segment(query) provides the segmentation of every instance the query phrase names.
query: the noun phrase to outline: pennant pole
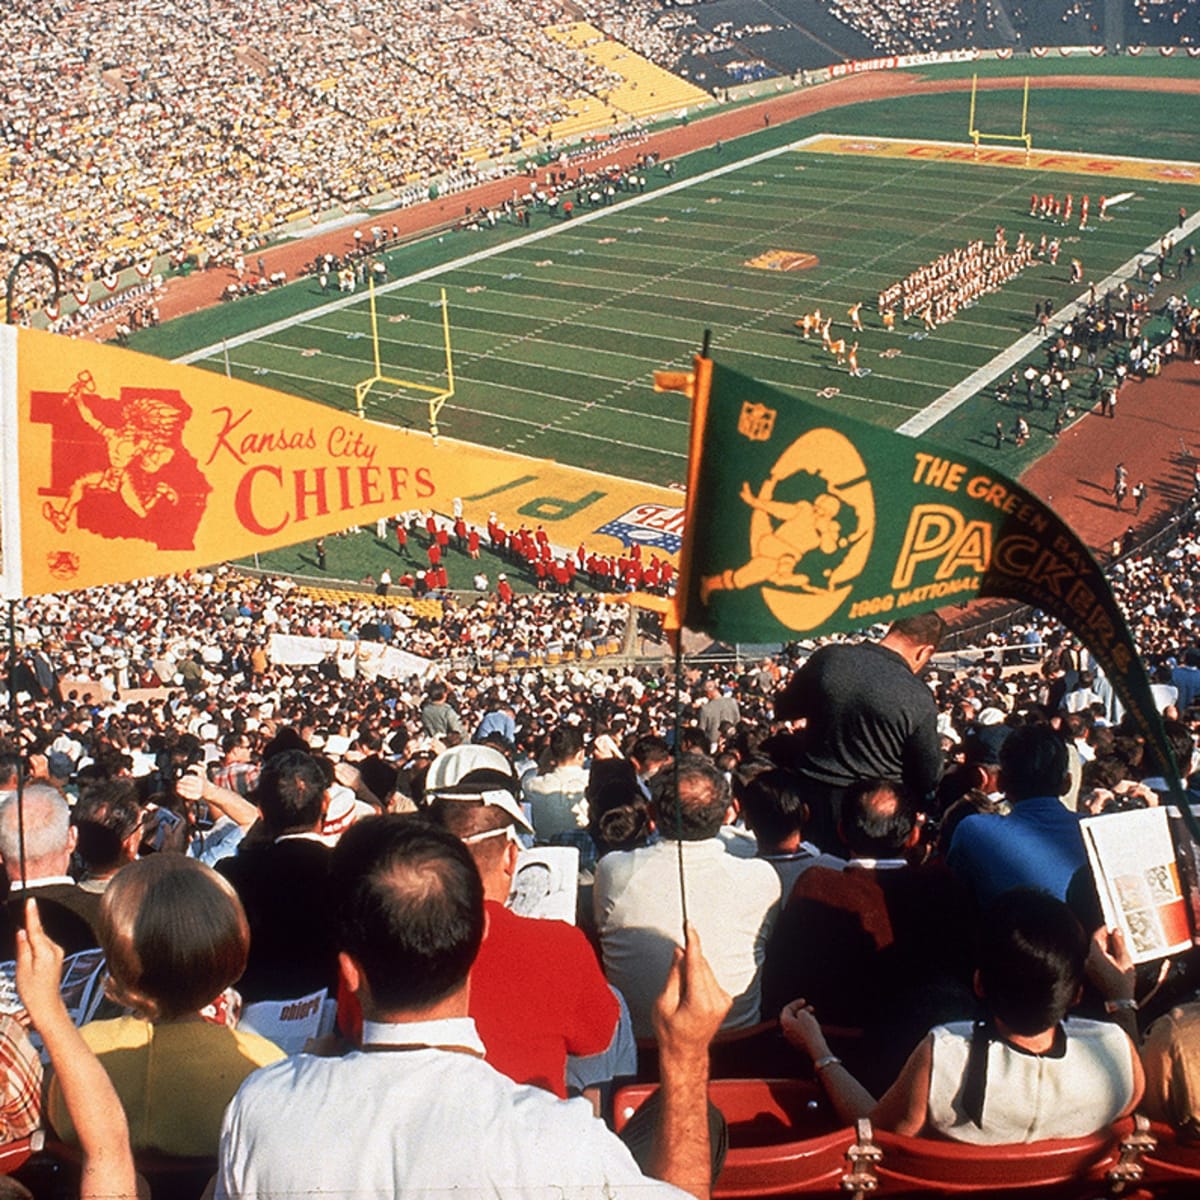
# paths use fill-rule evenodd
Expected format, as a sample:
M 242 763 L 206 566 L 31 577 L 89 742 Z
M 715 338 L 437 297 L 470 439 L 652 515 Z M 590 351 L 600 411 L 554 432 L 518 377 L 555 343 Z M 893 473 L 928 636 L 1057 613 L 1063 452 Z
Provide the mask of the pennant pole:
M 681 590 L 688 578 L 689 545 L 693 523 L 694 483 L 698 469 L 709 395 L 712 363 L 710 358 L 711 330 L 706 329 L 703 335 L 701 353 L 695 358 L 693 372 L 655 372 L 655 392 L 678 391 L 688 396 L 691 402 L 688 478 L 685 506 L 685 530 L 674 600 L 664 617 L 664 629 L 674 642 L 674 740 L 673 771 L 675 790 L 675 817 L 683 940 L 686 947 L 687 908 L 682 830 L 682 806 L 679 794 L 679 760 L 682 719 L 683 666 L 682 621 L 685 597 L 681 598 Z
M 8 605 L 9 667 L 8 685 L 11 723 L 16 744 L 16 757 L 19 872 L 22 891 L 27 889 L 24 808 L 24 790 L 25 780 L 19 735 L 19 709 L 15 684 L 17 663 L 16 648 L 15 597 L 10 597 Z M 14 324 L 13 296 L 17 276 L 26 263 L 40 263 L 50 271 L 54 294 L 51 304 L 57 305 L 61 297 L 61 281 L 57 262 L 48 252 L 34 248 L 20 255 L 9 272 L 6 282 L 6 324 Z
M 17 700 L 16 675 L 17 664 L 15 611 L 17 599 L 9 598 L 8 605 L 9 667 L 8 686 L 11 726 L 15 737 L 17 785 L 16 794 L 18 825 L 18 844 L 20 880 L 22 892 L 26 889 L 26 865 L 24 809 L 23 805 L 25 776 L 19 736 L 19 708 Z

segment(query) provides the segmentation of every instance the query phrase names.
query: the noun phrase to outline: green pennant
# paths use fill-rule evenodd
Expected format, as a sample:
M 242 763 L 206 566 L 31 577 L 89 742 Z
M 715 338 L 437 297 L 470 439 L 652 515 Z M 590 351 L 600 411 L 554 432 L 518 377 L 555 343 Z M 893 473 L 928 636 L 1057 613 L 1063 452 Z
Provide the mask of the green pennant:
M 728 642 L 771 642 L 848 631 L 982 596 L 1014 599 L 1049 613 L 1071 630 L 1096 657 L 1125 707 L 1165 763 L 1173 760 L 1130 632 L 1097 563 L 1073 531 L 1039 498 L 981 461 L 868 424 L 791 396 L 713 363 L 708 397 L 696 396 L 698 461 L 691 464 L 681 617 L 683 625 Z

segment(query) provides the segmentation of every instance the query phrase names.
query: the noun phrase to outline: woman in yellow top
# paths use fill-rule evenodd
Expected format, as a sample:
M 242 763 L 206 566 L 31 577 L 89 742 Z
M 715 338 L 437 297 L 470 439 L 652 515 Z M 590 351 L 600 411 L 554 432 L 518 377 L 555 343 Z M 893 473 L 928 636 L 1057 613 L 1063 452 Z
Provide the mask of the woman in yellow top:
M 211 1156 L 217 1153 L 222 1113 L 245 1077 L 255 1069 L 284 1057 L 282 1050 L 262 1037 L 210 1023 L 199 1012 L 239 978 L 244 970 L 250 937 L 245 914 L 233 888 L 206 865 L 180 855 L 162 853 L 130 864 L 119 872 L 104 895 L 100 912 L 100 940 L 107 956 L 110 998 L 134 1010 L 135 1015 L 89 1023 L 80 1031 L 110 1076 L 127 1116 L 132 1147 L 177 1156 Z M 77 1141 L 58 1083 L 51 1083 L 47 1111 L 53 1127 L 65 1142 Z

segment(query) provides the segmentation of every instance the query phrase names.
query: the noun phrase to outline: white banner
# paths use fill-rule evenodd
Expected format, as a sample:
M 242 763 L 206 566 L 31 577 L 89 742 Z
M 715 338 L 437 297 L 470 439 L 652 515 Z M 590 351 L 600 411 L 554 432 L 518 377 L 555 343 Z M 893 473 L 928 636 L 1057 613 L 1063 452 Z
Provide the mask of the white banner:
M 381 677 L 392 680 L 417 676 L 423 678 L 436 667 L 431 660 L 381 643 L 359 640 L 311 637 L 276 633 L 271 636 L 267 652 L 272 663 L 282 666 L 316 666 L 326 661 L 335 661 L 340 678 L 349 679 L 359 674 L 369 678 Z

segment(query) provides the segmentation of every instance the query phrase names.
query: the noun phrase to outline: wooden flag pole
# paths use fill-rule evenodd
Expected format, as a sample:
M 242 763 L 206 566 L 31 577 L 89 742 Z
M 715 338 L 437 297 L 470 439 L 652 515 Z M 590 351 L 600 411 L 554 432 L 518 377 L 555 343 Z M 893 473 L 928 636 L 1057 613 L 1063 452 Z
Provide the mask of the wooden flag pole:
M 682 725 L 683 661 L 682 640 L 682 629 L 675 629 L 674 712 L 673 779 L 675 798 L 675 828 L 677 847 L 680 894 L 682 939 L 686 948 L 688 918 L 682 828 L 682 805 L 679 793 L 679 766 Z M 711 340 L 711 330 L 705 329 L 702 340 L 701 357 L 708 358 Z M 677 587 L 683 584 L 682 578 L 677 581 Z

